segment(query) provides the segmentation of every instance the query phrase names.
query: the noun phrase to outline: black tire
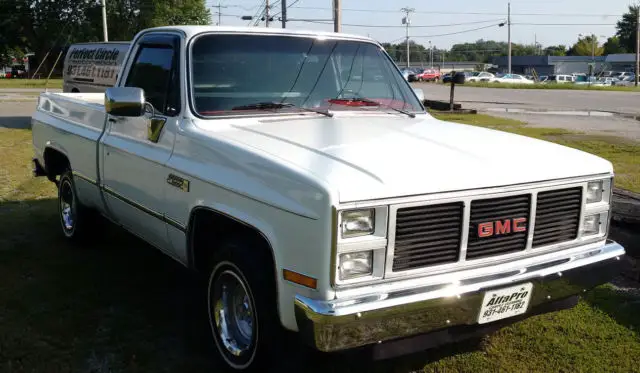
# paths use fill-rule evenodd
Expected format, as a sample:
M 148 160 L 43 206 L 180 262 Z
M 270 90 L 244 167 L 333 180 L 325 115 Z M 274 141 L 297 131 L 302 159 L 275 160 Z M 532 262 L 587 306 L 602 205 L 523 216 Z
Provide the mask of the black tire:
M 58 184 L 58 216 L 63 235 L 69 240 L 73 242 L 84 242 L 91 234 L 93 230 L 95 221 L 93 212 L 81 204 L 77 197 L 77 193 L 71 170 L 67 169 L 60 177 Z
M 219 356 L 226 366 L 234 371 L 252 372 L 257 371 L 265 371 L 265 367 L 274 365 L 280 353 L 278 347 L 282 345 L 283 332 L 278 315 L 276 286 L 273 269 L 268 263 L 272 262 L 268 252 L 263 243 L 256 239 L 243 238 L 228 241 L 219 248 L 214 258 L 209 277 L 207 289 L 207 306 L 211 330 Z M 224 312 L 224 319 L 219 308 L 224 303 L 216 301 L 221 298 L 222 284 L 229 286 L 230 282 L 240 282 L 246 295 L 241 308 L 246 308 L 246 304 L 250 305 L 251 337 L 249 338 L 237 328 L 232 327 L 234 321 L 238 324 L 237 312 Z M 233 338 L 226 338 L 228 344 L 236 344 L 241 352 L 236 355 L 232 354 L 221 338 L 221 333 Z M 235 300 L 236 290 L 233 295 L 231 302 Z M 228 328 L 219 328 L 224 323 Z M 228 317 L 229 323 L 224 322 Z M 220 333 L 221 329 L 227 332 Z M 241 325 L 247 326 L 246 322 Z

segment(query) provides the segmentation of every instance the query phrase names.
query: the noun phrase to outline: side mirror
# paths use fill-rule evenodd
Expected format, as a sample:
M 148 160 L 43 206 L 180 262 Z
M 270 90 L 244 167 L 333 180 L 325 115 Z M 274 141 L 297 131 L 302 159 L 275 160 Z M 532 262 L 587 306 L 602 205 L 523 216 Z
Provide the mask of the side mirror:
M 452 79 L 454 84 L 464 84 L 466 79 L 466 77 L 464 73 L 456 73 L 453 77 Z
M 145 115 L 145 104 L 144 89 L 133 87 L 111 87 L 106 89 L 105 94 L 105 102 L 104 104 L 106 113 L 114 116 L 135 117 L 139 117 Z
M 418 88 L 414 88 L 414 91 L 420 101 L 423 102 L 425 99 L 424 91 L 422 89 Z

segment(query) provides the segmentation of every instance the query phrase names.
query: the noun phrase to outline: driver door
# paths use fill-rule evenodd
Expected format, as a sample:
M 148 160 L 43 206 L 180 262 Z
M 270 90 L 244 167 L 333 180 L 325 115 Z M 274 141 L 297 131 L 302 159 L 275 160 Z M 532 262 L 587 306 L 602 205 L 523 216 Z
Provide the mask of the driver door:
M 103 162 L 102 177 L 106 200 L 113 218 L 134 233 L 171 255 L 171 250 L 165 220 L 165 193 L 168 171 L 166 164 L 172 152 L 180 110 L 180 90 L 178 65 L 180 38 L 176 35 L 152 33 L 144 37 L 138 45 L 128 70 L 128 75 L 123 77 L 126 86 L 143 88 L 147 102 L 154 106 L 142 117 L 108 117 L 109 128 L 103 140 L 102 155 Z

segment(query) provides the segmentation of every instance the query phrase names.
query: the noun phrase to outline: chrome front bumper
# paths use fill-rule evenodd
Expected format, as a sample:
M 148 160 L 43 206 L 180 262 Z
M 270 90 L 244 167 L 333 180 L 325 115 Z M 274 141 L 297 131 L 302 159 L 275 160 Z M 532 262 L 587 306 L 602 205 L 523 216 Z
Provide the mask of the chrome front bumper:
M 547 256 L 538 262 L 528 260 L 519 268 L 512 265 L 500 265 L 491 275 L 469 278 L 463 272 L 451 274 L 448 282 L 430 283 L 428 278 L 418 281 L 407 281 L 408 286 L 404 288 L 387 284 L 367 287 L 368 291 L 329 301 L 319 301 L 300 296 L 295 299 L 296 317 L 300 334 L 304 341 L 319 350 L 328 352 L 358 347 L 406 337 L 424 334 L 453 327 L 477 324 L 480 307 L 485 291 L 525 282 L 534 283 L 527 315 L 536 307 L 582 293 L 593 287 L 609 282 L 619 271 L 620 258 L 626 253 L 623 246 L 608 240 L 606 244 L 588 245 L 568 251 L 551 259 Z

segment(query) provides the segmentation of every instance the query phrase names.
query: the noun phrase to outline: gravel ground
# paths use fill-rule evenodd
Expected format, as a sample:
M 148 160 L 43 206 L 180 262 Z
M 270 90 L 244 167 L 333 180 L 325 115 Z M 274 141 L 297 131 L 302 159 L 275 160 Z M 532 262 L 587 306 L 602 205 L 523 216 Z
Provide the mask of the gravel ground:
M 491 115 L 526 122 L 530 127 L 559 128 L 574 131 L 600 135 L 617 136 L 636 141 L 640 141 L 640 121 L 616 115 L 602 116 L 564 115 L 558 115 L 539 113 L 507 113 L 503 111 L 497 111 L 490 109 L 481 109 L 478 111 Z
M 30 118 L 36 107 L 36 101 L 33 99 L 26 101 L 3 100 L 0 97 L 0 128 L 30 128 Z

